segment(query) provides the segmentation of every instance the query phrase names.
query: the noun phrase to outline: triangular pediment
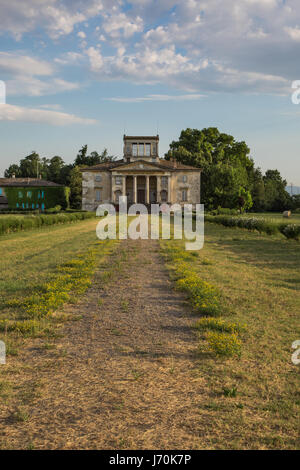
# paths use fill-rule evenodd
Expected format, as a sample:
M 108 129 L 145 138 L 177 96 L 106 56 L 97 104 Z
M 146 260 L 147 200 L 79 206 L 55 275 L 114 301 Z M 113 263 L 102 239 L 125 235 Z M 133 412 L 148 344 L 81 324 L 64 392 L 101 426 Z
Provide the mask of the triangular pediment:
M 157 164 L 154 162 L 149 162 L 142 160 L 137 160 L 137 161 L 126 163 L 124 165 L 124 163 L 111 169 L 111 171 L 115 171 L 119 172 L 126 171 L 141 171 L 146 170 L 144 171 L 151 170 L 160 171 L 164 171 L 166 170 L 160 166 L 162 165 Z

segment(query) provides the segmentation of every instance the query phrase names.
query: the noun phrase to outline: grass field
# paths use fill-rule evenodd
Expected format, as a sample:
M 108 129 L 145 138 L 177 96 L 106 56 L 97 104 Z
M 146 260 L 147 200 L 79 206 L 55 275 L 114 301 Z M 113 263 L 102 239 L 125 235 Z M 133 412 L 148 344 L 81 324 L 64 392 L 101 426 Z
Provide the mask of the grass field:
M 291 362 L 292 342 L 300 338 L 299 312 L 300 308 L 300 243 L 268 236 L 262 236 L 239 229 L 231 229 L 213 224 L 206 224 L 205 248 L 197 253 L 184 251 L 182 241 L 161 241 L 163 253 L 167 254 L 171 247 L 182 249 L 182 260 L 190 266 L 191 270 L 196 270 L 200 278 L 219 288 L 222 294 L 224 309 L 222 318 L 230 322 L 247 325 L 243 335 L 241 359 L 229 359 L 219 358 L 205 351 L 207 332 L 199 331 L 199 353 L 195 374 L 208 379 L 209 399 L 205 396 L 196 412 L 206 415 L 214 430 L 211 436 L 212 448 L 299 448 L 299 415 L 300 411 L 299 368 Z M 168 256 L 170 268 L 174 267 L 172 256 Z M 200 317 L 195 313 L 195 323 Z
M 205 246 L 200 252 L 186 252 L 182 241 L 166 240 L 159 243 L 171 273 L 174 266 L 173 252 L 180 253 L 180 262 L 184 263 L 203 280 L 220 290 L 222 302 L 222 319 L 233 324 L 246 325 L 241 334 L 242 350 L 240 357 L 221 357 L 207 350 L 207 331 L 194 329 L 198 347 L 189 362 L 187 373 L 188 385 L 202 383 L 202 392 L 192 406 L 191 422 L 197 421 L 200 448 L 227 449 L 299 449 L 299 413 L 300 409 L 299 366 L 294 365 L 291 360 L 293 342 L 300 338 L 299 318 L 300 302 L 300 243 L 277 236 L 266 236 L 236 228 L 232 229 L 211 223 L 205 226 Z M 41 292 L 45 283 L 58 273 L 56 268 L 97 246 L 98 252 L 98 262 L 106 263 L 106 269 L 110 269 L 109 255 L 113 252 L 114 242 L 98 242 L 95 233 L 97 220 L 92 219 L 69 225 L 56 226 L 8 235 L 1 237 L 0 320 L 6 318 L 17 320 L 21 318 L 21 311 L 8 305 L 9 301 L 23 299 L 32 294 Z M 22 365 L 22 352 L 26 345 L 27 355 L 36 350 L 35 336 L 27 338 L 15 332 L 0 332 L 0 338 L 5 340 L 11 356 L 7 368 L 0 368 L 0 400 L 9 407 L 11 402 L 17 410 L 19 426 L 28 419 L 24 406 L 27 392 L 18 386 L 18 380 L 33 387 L 30 368 Z M 51 360 L 55 350 L 55 335 L 40 339 L 39 348 L 43 347 L 43 364 L 51 378 L 51 370 L 47 370 L 47 358 Z M 121 308 L 130 325 L 130 314 L 126 312 L 132 306 L 124 301 Z M 200 316 L 190 308 L 189 312 L 191 324 L 195 325 Z M 120 286 L 127 293 L 131 290 L 125 275 Z M 0 444 L 7 448 L 17 446 L 17 442 L 8 440 Z M 172 361 L 172 377 L 176 377 L 176 354 Z M 151 277 L 152 267 L 150 258 L 147 267 L 147 278 Z M 34 409 L 36 397 L 32 391 L 30 406 Z M 150 408 L 155 415 L 155 403 L 149 403 Z M 156 280 L 155 289 L 165 286 Z M 144 329 L 143 335 L 151 335 L 151 330 Z M 140 246 L 140 257 L 142 265 L 143 246 Z M 123 263 L 130 263 L 124 252 Z M 126 413 L 124 409 L 121 421 L 126 421 Z M 120 355 L 120 368 L 125 357 Z M 142 312 L 135 313 L 136 322 Z M 184 442 L 177 448 L 184 448 Z M 164 379 L 168 383 L 167 374 Z

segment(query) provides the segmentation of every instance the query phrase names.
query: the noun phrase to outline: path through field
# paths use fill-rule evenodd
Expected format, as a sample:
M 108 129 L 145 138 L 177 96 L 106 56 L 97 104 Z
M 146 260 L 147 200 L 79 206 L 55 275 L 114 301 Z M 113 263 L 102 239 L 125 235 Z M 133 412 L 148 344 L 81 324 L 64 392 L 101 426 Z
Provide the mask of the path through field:
M 203 427 L 199 427 L 198 401 L 206 386 L 204 380 L 195 370 L 196 336 L 190 327 L 193 320 L 188 306 L 182 294 L 173 290 L 163 261 L 160 256 L 158 241 L 123 241 L 110 263 L 114 273 L 103 285 L 103 273 L 97 272 L 93 286 L 77 305 L 67 307 L 66 312 L 83 316 L 80 320 L 66 323 L 62 331 L 63 336 L 55 341 L 55 349 L 45 348 L 45 341 L 37 340 L 25 350 L 24 357 L 25 364 L 19 386 L 26 394 L 26 387 L 30 391 L 23 422 L 12 420 L 13 408 L 11 404 L 4 412 L 5 425 L 1 432 L 3 439 L 5 434 L 10 447 L 23 448 L 31 446 L 37 449 L 140 449 L 147 448 L 162 449 L 199 448 Z

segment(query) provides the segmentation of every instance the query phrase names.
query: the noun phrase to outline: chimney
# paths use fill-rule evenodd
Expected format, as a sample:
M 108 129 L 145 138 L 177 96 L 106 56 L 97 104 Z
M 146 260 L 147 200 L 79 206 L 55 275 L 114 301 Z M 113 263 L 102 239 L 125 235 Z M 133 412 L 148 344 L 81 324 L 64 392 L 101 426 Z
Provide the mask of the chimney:
M 12 176 L 12 178 L 15 178 L 15 173 L 13 173 Z

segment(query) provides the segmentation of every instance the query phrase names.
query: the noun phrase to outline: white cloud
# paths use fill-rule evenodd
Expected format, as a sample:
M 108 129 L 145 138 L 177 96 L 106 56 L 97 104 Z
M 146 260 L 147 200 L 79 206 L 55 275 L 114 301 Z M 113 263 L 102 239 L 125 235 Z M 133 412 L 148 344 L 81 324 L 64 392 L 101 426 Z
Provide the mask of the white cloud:
M 0 8 L 1 12 L 0 23 L 0 30 L 10 32 L 19 40 L 25 32 L 32 31 L 37 27 L 45 29 L 52 38 L 56 38 L 62 35 L 70 34 L 73 30 L 75 25 L 83 23 L 88 19 L 97 15 L 103 10 L 104 6 L 109 4 L 107 0 L 87 0 L 84 2 L 80 0 L 72 0 L 72 2 L 68 0 L 61 1 L 57 0 L 10 0 L 8 3 L 7 0 L 0 0 Z
M 41 96 L 48 94 L 53 94 L 66 91 L 71 91 L 79 88 L 79 84 L 74 82 L 70 82 L 58 77 L 53 76 L 55 72 L 54 66 L 46 61 L 25 55 L 18 51 L 12 53 L 0 52 L 0 77 L 6 78 L 7 96 L 14 95 Z M 78 58 L 79 54 L 73 59 Z M 67 57 L 71 60 L 69 56 Z
M 5 121 L 17 121 L 39 123 L 48 124 L 56 126 L 60 126 L 76 124 L 82 124 L 84 125 L 95 124 L 97 121 L 93 119 L 88 119 L 79 117 L 75 115 L 66 113 L 49 110 L 44 110 L 38 109 L 28 108 L 7 104 L 0 104 L 0 120 Z
M 43 76 L 52 75 L 54 70 L 52 65 L 47 62 L 43 60 L 38 59 L 16 52 L 12 53 L 4 52 L 0 52 L 0 73 L 10 73 L 22 75 L 34 75 Z
M 107 98 L 106 100 L 124 103 L 128 103 L 133 102 L 137 103 L 151 101 L 189 101 L 202 99 L 206 95 L 198 94 L 173 95 L 157 94 L 151 94 L 143 97 L 117 97 Z
M 107 15 L 104 16 L 105 20 L 103 25 L 103 29 L 110 37 L 114 38 L 118 38 L 123 35 L 126 39 L 138 32 L 143 32 L 143 21 L 141 17 L 137 16 L 131 20 L 125 13 L 117 13 L 119 14 Z
M 161 83 L 191 92 L 210 91 L 238 91 L 282 93 L 287 87 L 287 83 L 300 77 L 300 68 L 297 60 L 300 37 L 300 0 L 219 0 L 159 0 L 129 0 L 125 3 L 121 0 L 45 0 L 0 0 L 0 31 L 10 31 L 18 40 L 25 33 L 39 28 L 56 40 L 75 31 L 80 40 L 78 56 L 61 56 L 56 58 L 54 63 L 58 66 L 84 63 L 83 53 L 90 64 L 90 70 L 98 80 L 126 80 L 135 83 Z M 52 65 L 32 63 L 37 72 L 31 74 L 35 79 L 44 66 L 44 75 L 51 75 Z M 29 64 L 11 63 L 11 73 L 19 73 L 22 68 L 29 70 Z M 94 36 L 83 31 L 93 17 Z M 95 37 L 104 44 L 102 48 L 91 42 Z

